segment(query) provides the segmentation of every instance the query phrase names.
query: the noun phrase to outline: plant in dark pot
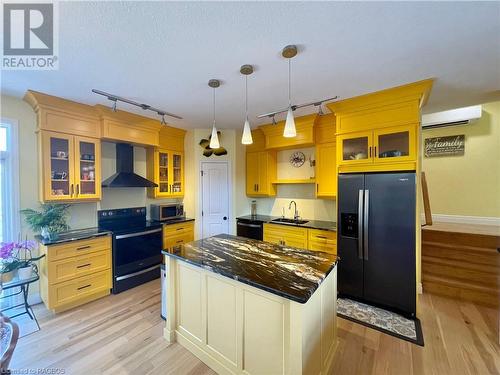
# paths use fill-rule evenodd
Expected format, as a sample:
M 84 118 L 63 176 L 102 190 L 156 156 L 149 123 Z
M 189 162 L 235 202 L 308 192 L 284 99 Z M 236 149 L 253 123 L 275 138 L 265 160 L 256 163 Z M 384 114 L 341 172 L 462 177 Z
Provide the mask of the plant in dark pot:
M 59 232 L 67 231 L 69 228 L 67 221 L 68 210 L 70 206 L 69 204 L 50 204 L 41 204 L 41 210 L 37 211 L 32 209 L 25 209 L 20 211 L 25 217 L 25 221 L 35 233 L 40 233 L 43 238 L 46 239 L 53 240 L 57 238 Z

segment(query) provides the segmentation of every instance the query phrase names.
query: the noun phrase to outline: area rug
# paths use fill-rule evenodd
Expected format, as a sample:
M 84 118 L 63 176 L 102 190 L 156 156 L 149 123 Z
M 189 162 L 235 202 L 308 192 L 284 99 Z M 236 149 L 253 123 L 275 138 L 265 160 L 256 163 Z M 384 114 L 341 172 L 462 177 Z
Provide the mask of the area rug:
M 423 336 L 420 321 L 416 318 L 412 320 L 390 311 L 346 298 L 337 298 L 337 315 L 341 317 L 393 336 L 413 343 L 417 345 L 424 346 Z

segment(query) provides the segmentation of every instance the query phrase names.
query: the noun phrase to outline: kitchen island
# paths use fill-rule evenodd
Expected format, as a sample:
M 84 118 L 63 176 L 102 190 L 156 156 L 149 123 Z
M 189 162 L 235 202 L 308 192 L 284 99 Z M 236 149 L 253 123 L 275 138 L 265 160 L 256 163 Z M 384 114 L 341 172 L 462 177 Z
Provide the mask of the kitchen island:
M 165 259 L 167 295 L 166 302 L 167 319 L 164 334 L 167 341 L 180 343 L 218 373 L 227 374 L 329 374 L 337 340 L 336 319 L 337 257 L 333 254 L 303 250 L 230 235 L 220 235 L 177 246 L 172 252 L 164 251 Z

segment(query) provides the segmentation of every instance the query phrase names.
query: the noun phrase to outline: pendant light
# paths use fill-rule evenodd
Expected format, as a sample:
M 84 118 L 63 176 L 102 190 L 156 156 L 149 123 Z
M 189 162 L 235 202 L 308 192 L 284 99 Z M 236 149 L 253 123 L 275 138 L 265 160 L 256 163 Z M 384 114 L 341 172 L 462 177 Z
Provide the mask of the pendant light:
M 217 133 L 216 124 L 216 98 L 215 89 L 219 87 L 220 85 L 220 81 L 216 79 L 211 79 L 208 83 L 209 87 L 213 88 L 213 124 L 210 142 L 208 146 L 212 149 L 216 149 L 220 148 L 220 145 Z
M 253 142 L 248 115 L 248 75 L 253 74 L 253 66 L 248 64 L 241 66 L 240 71 L 241 74 L 245 75 L 245 119 L 242 137 L 241 139 L 241 143 L 246 145 L 254 143 Z
M 296 130 L 291 101 L 291 60 L 297 53 L 297 47 L 294 45 L 287 45 L 282 51 L 282 56 L 288 60 L 288 99 L 289 103 L 284 129 L 283 136 L 289 138 L 296 136 Z

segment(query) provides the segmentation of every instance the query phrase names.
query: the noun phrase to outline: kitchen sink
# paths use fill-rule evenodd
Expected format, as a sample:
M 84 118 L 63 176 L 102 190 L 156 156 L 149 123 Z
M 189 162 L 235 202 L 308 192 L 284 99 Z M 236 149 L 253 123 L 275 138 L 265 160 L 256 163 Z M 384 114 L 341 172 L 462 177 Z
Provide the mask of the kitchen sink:
M 274 219 L 271 221 L 276 222 L 288 224 L 294 224 L 298 225 L 307 223 L 309 221 L 307 220 L 299 220 L 283 218 L 277 218 L 279 219 Z

